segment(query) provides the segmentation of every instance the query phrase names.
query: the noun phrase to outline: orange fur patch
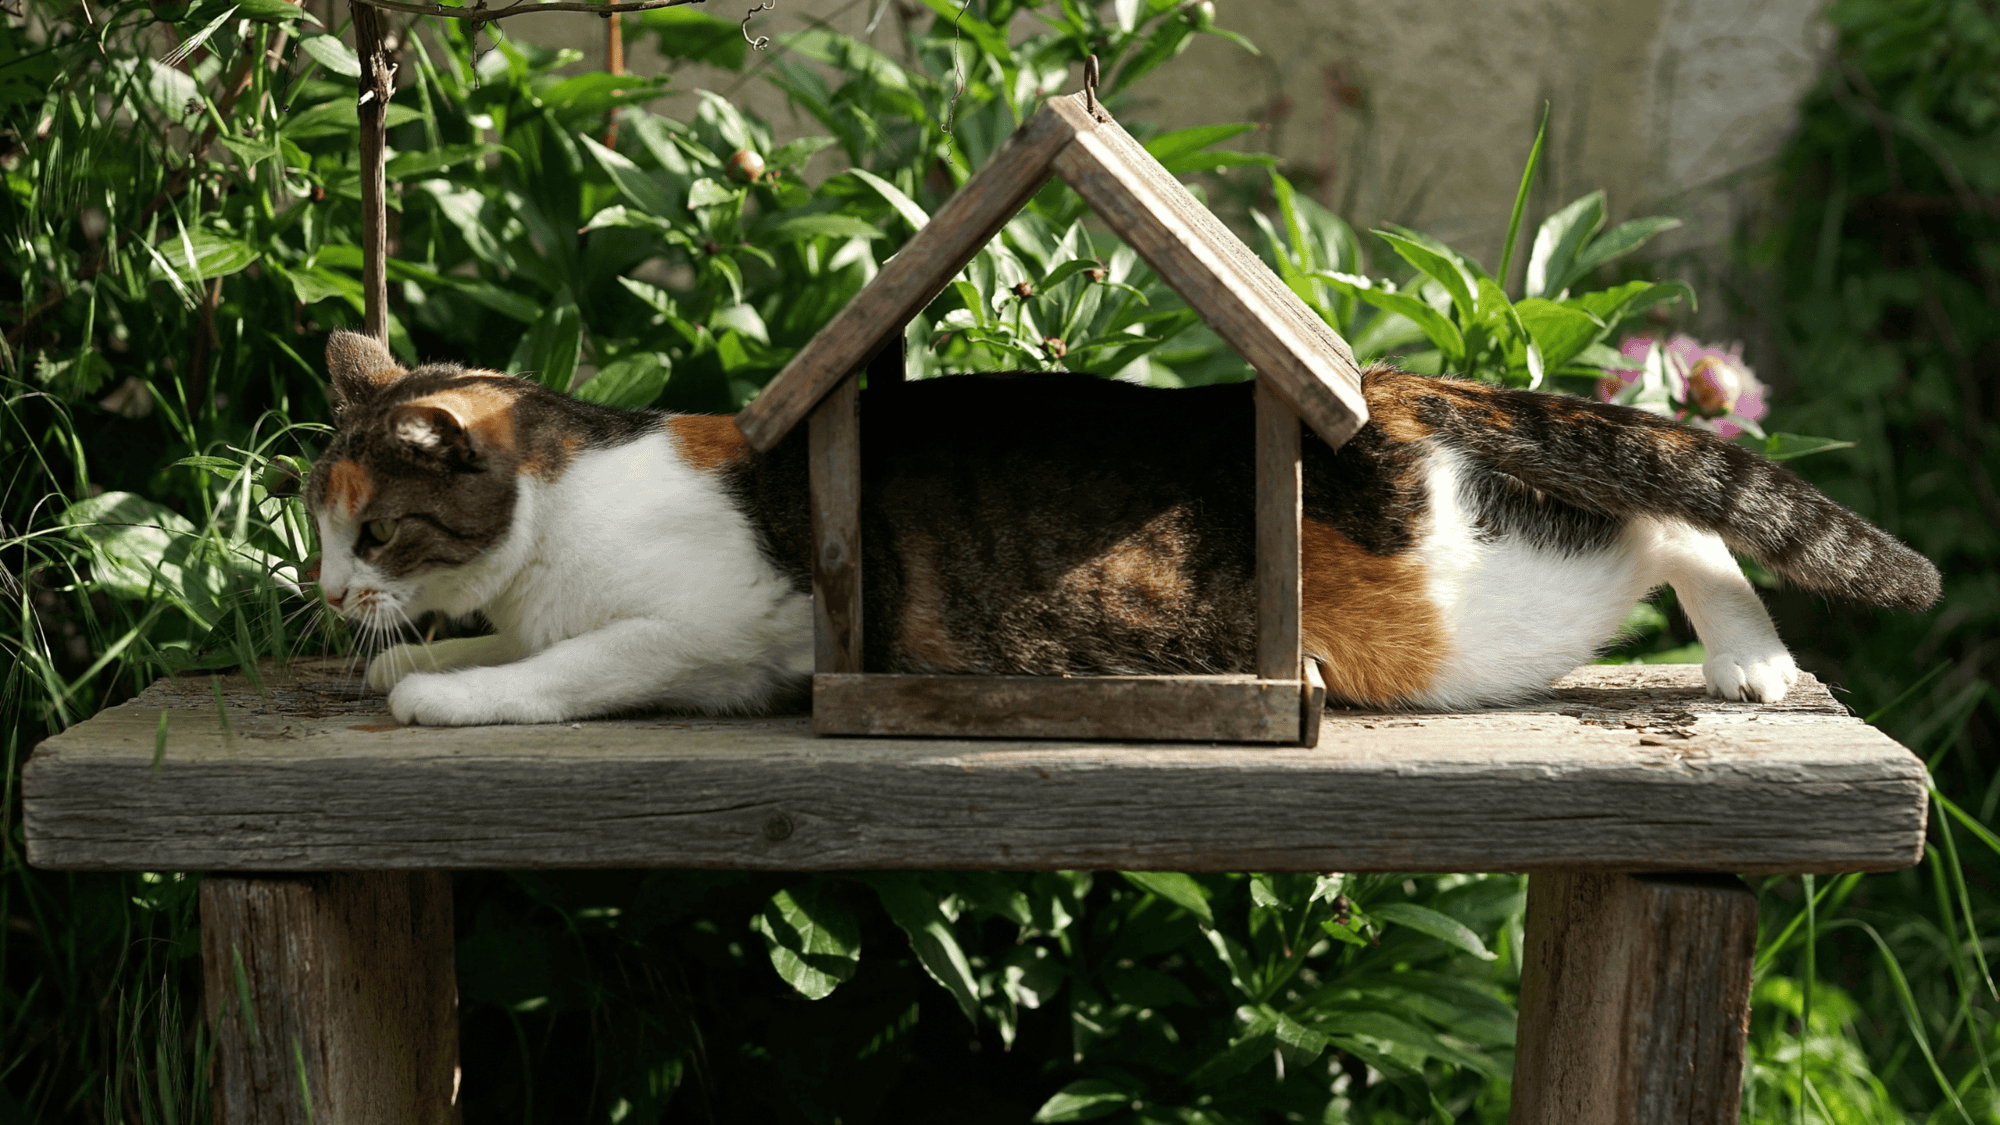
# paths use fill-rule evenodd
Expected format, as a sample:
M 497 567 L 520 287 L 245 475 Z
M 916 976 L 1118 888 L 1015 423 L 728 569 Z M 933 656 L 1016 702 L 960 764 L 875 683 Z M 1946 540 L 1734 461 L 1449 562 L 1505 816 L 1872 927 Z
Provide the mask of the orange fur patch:
M 1189 578 L 1176 560 L 1173 548 L 1159 541 L 1169 533 L 1156 522 L 1114 545 L 1090 566 L 1094 582 L 1112 595 L 1106 607 L 1130 626 L 1151 629 L 1182 612 L 1191 595 Z
M 326 499 L 335 508 L 351 517 L 357 514 L 372 497 L 372 481 L 366 469 L 353 460 L 343 458 L 332 466 L 327 480 Z
M 733 416 L 678 415 L 668 419 L 667 426 L 673 438 L 677 454 L 690 466 L 700 471 L 709 471 L 726 464 L 742 454 L 746 446 L 746 440 L 737 427 Z
M 1364 390 L 1372 423 L 1393 440 L 1404 442 L 1419 440 L 1430 435 L 1432 430 L 1417 418 L 1417 406 L 1426 398 L 1443 398 L 1459 410 L 1477 416 L 1486 424 L 1498 429 L 1511 429 L 1511 419 L 1493 403 L 1495 387 L 1459 380 L 1434 378 L 1381 368 L 1371 368 L 1364 376 Z
M 513 451 L 516 439 L 513 414 L 516 397 L 503 384 L 502 379 L 469 382 L 412 400 L 405 407 L 429 407 L 446 411 L 467 432 L 489 450 Z
M 1359 704 L 1392 705 L 1406 700 L 1432 683 L 1445 651 L 1441 616 L 1426 594 L 1424 569 L 1412 554 L 1388 557 L 1368 554 L 1331 526 L 1307 520 L 1302 523 L 1302 639 L 1304 651 L 1324 664 L 1328 693 Z

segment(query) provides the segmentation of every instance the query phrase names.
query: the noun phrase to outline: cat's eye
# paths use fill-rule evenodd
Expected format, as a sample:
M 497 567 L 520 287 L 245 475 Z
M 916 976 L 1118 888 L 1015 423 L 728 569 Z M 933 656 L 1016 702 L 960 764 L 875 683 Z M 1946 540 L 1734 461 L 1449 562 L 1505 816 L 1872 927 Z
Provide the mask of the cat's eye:
M 394 536 L 398 527 L 398 519 L 375 519 L 367 522 L 364 526 L 364 531 L 369 540 L 377 544 L 387 544 Z

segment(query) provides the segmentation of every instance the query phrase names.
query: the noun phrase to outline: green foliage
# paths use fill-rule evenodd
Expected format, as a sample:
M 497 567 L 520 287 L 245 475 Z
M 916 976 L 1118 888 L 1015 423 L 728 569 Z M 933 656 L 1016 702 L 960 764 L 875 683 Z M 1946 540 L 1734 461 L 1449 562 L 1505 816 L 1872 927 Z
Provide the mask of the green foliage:
M 192 876 L 53 876 L 24 868 L 17 817 L 18 766 L 34 739 L 165 674 L 347 644 L 307 592 L 309 541 L 295 493 L 327 412 L 314 358 L 325 331 L 361 317 L 354 54 L 291 4 L 124 3 L 48 16 L 45 38 L 0 20 L 0 136 L 15 138 L 0 199 L 0 298 L 16 308 L 0 358 L 0 542 L 7 819 L 0 844 L 0 1120 L 198 1120 L 207 1110 Z M 814 876 L 526 872 L 461 874 L 459 963 L 467 1117 L 480 1120 L 903 1120 L 1207 1122 L 1504 1120 L 1523 887 L 1518 877 L 927 873 Z M 670 54 L 774 83 L 825 134 L 776 145 L 768 126 L 709 93 L 685 122 L 642 109 L 668 82 L 557 73 L 568 57 L 447 21 L 406 42 L 407 84 L 391 102 L 392 345 L 520 373 L 600 403 L 727 411 L 747 401 L 1089 52 L 1099 55 L 1109 104 L 1204 33 L 1231 37 L 1200 4 L 932 0 L 891 51 L 815 28 L 751 54 L 734 22 L 682 7 L 634 18 Z M 1749 1105 L 1774 1115 L 1833 1091 L 1837 1120 L 1886 1120 L 1949 1087 L 1973 1115 L 1992 1112 L 1981 927 L 1989 925 L 1994 788 L 1952 818 L 1978 846 L 1925 873 L 1805 889 L 1828 926 L 1806 925 L 1795 883 L 1771 885 Z M 1222 124 L 1151 136 L 1146 146 L 1176 173 L 1224 173 L 1285 282 L 1353 342 L 1357 354 L 1518 385 L 1590 389 L 1629 320 L 1694 295 L 1678 281 L 1594 285 L 1601 269 L 1672 222 L 1646 218 L 1605 229 L 1603 197 L 1587 195 L 1538 224 L 1519 297 L 1476 262 L 1418 232 L 1392 227 L 1363 244 L 1341 219 L 1294 191 L 1270 157 L 1221 149 L 1249 126 Z M 1044 190 L 909 327 L 912 376 L 981 369 L 1073 367 L 1171 387 L 1246 377 L 1247 368 L 1058 185 Z M 1933 424 L 1954 383 L 1934 378 L 1943 337 L 1853 343 L 1851 417 L 1805 405 L 1791 426 L 1856 444 L 1819 459 L 1842 498 L 1890 497 L 1888 520 L 1978 484 L 1947 459 L 1920 478 L 1889 473 L 1885 442 Z M 1915 746 L 1960 754 L 1983 734 L 1991 688 L 1961 660 L 1894 716 Z M 1842 313 L 1801 311 L 1802 324 L 1860 326 L 1923 278 L 1878 279 L 1838 218 L 1810 277 Z M 1987 130 L 1991 72 L 1947 57 L 1920 96 Z M 1911 184 L 1936 151 L 1973 170 L 1992 151 L 1907 122 L 1892 130 Z M 1932 37 L 1852 31 L 1877 91 Z M 1854 938 L 1858 956 L 1904 969 L 1825 984 L 1808 951 Z M 1991 529 L 1931 515 L 1935 545 L 1970 559 Z M 1775 432 L 1763 448 L 1792 457 L 1830 444 Z M 1884 702 L 1910 677 L 1884 666 L 1865 687 Z M 1968 651 L 1970 625 L 1940 628 L 1937 654 Z M 1934 280 L 1952 310 L 1971 300 L 1941 265 Z M 1879 136 L 1821 124 L 1801 144 Z M 1954 587 L 1977 623 L 1982 578 Z M 829 149 L 841 171 L 808 178 L 807 164 Z M 164 31 L 180 45 L 167 60 L 147 48 Z M 1899 925 L 1890 907 L 1913 902 L 1922 921 Z
M 1957 1 L 1843 0 L 1827 13 L 1839 36 L 1832 64 L 1802 108 L 1800 129 L 1781 160 L 1778 211 L 1751 253 L 1772 286 L 1757 305 L 1778 347 L 1760 366 L 1781 387 L 1772 428 L 1828 435 L 1851 445 L 1797 462 L 1799 473 L 1931 557 L 1944 573 L 1944 601 L 1929 615 L 1831 611 L 1795 594 L 1775 594 L 1774 614 L 1805 666 L 1845 689 L 1849 702 L 1926 758 L 1934 774 L 1932 853 L 1918 870 L 1769 887 L 1746 1117 L 1755 1122 L 1985 1122 L 2000 1112 L 1995 1066 L 2000 1005 L 1991 970 L 2000 846 L 1990 830 L 2000 806 L 1993 649 L 2000 606 L 1994 363 L 2000 356 L 2000 220 L 1990 203 L 2000 189 L 2000 20 L 1988 5 Z M 1781 452 L 1796 438 L 1772 434 Z

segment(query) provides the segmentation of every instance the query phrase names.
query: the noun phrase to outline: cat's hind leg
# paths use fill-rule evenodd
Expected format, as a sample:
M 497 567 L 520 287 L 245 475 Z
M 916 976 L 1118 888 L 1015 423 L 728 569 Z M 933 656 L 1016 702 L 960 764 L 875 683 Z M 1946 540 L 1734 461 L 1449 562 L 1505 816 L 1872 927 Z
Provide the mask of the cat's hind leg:
M 1718 535 L 1674 521 L 1645 519 L 1636 522 L 1634 539 L 1643 543 L 1662 581 L 1671 586 L 1708 654 L 1703 668 L 1708 692 L 1720 698 L 1768 703 L 1781 701 L 1798 678 L 1798 669 L 1775 629 L 1759 597 Z
M 375 690 L 387 692 L 406 677 L 415 673 L 441 672 L 460 668 L 495 665 L 518 659 L 524 654 L 517 643 L 496 634 L 423 643 L 395 645 L 379 653 L 369 661 L 365 676 L 367 685 Z

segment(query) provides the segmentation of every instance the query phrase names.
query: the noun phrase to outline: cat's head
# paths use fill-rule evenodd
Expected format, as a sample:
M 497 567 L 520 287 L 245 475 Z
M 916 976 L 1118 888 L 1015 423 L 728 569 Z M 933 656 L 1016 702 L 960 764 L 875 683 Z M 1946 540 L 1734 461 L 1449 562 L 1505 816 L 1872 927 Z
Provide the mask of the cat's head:
M 365 629 L 385 634 L 431 610 L 459 616 L 480 607 L 507 578 L 506 544 L 517 517 L 524 457 L 517 426 L 517 402 L 531 384 L 494 372 L 436 363 L 405 370 L 375 337 L 336 331 L 326 346 L 337 431 L 309 477 L 304 496 L 321 538 L 320 586 L 329 604 Z

